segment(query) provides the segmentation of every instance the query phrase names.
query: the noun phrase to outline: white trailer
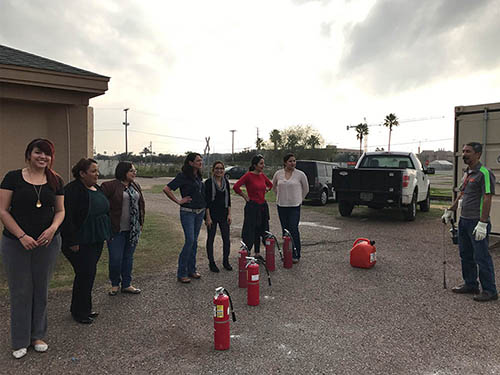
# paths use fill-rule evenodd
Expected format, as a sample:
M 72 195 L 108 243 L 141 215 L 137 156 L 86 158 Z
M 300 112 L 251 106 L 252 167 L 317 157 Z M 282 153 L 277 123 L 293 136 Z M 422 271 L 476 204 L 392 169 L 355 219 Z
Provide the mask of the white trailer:
M 491 214 L 492 234 L 500 236 L 500 103 L 463 106 L 455 106 L 454 156 L 454 185 L 453 194 L 456 199 L 463 174 L 466 166 L 462 159 L 462 149 L 463 145 L 469 142 L 480 142 L 483 146 L 483 150 L 481 163 L 493 171 L 496 177 L 495 194 L 492 201 Z

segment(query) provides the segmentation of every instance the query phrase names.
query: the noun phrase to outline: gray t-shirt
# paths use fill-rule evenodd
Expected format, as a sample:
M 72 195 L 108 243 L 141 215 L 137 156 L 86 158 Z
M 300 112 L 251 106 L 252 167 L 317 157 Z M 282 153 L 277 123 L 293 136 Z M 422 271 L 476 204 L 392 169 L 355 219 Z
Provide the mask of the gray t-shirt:
M 483 203 L 483 198 L 485 194 L 495 194 L 495 176 L 491 171 L 480 163 L 473 169 L 467 168 L 464 175 L 460 189 L 463 193 L 461 211 L 461 217 L 468 219 L 480 219 L 482 213 Z
M 130 229 L 130 197 L 127 191 L 125 190 L 124 189 L 123 194 L 122 211 L 120 221 L 120 231 L 129 231 Z M 139 194 L 131 185 L 131 191 L 133 195 L 137 195 Z M 136 208 L 138 211 L 138 204 Z M 139 201 L 136 198 L 135 201 Z

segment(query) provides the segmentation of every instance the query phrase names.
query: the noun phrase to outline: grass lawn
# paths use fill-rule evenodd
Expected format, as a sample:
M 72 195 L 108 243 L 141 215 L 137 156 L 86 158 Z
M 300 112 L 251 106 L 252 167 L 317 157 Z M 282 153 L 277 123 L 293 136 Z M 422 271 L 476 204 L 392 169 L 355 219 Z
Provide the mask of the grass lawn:
M 144 191 L 146 191 L 155 194 L 160 194 L 164 192 L 162 191 L 165 185 L 155 185 L 150 189 Z M 266 193 L 266 198 L 267 202 L 276 202 L 276 196 L 275 192 L 272 190 Z M 239 196 L 235 193 L 233 189 L 231 187 L 231 195 L 237 197 L 235 198 L 239 198 Z M 241 187 L 243 191 L 246 191 L 245 187 Z
M 146 216 L 145 224 L 136 250 L 134 254 L 134 267 L 133 272 L 135 276 L 144 275 L 164 269 L 166 264 L 171 264 L 177 262 L 177 256 L 183 244 L 183 236 L 179 236 L 175 230 L 164 215 L 148 212 Z M 50 288 L 71 288 L 73 282 L 74 274 L 73 270 L 69 262 L 61 252 L 58 258 L 54 274 L 51 281 Z M 107 282 L 108 278 L 108 251 L 105 243 L 102 255 L 98 264 L 96 279 L 96 285 Z M 6 294 L 8 288 L 4 271 L 0 259 L 0 294 Z
M 452 197 L 452 189 L 440 188 L 435 188 L 431 186 L 431 195 L 436 196 L 441 196 Z

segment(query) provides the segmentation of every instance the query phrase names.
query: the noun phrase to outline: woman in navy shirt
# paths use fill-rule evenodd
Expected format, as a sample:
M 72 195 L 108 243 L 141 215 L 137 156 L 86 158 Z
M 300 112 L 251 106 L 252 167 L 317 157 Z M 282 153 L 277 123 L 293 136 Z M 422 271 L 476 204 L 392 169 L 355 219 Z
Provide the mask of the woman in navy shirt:
M 180 206 L 180 218 L 185 237 L 185 243 L 179 255 L 177 277 L 178 281 L 182 283 L 188 283 L 193 279 L 200 279 L 201 275 L 196 271 L 196 263 L 197 243 L 199 234 L 205 213 L 205 206 L 206 208 L 204 186 L 201 173 L 202 165 L 202 158 L 200 154 L 196 153 L 189 153 L 186 158 L 181 172 L 168 184 L 164 187 L 163 191 L 168 197 L 171 200 Z M 182 198 L 178 199 L 172 192 L 180 188 Z

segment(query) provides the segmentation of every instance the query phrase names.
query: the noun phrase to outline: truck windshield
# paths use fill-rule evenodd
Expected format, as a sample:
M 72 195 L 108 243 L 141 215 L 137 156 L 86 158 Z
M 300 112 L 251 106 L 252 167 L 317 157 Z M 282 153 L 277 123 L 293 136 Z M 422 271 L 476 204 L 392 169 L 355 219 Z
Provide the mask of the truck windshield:
M 415 169 L 410 157 L 402 155 L 368 155 L 363 158 L 359 168 L 380 168 L 403 169 Z

